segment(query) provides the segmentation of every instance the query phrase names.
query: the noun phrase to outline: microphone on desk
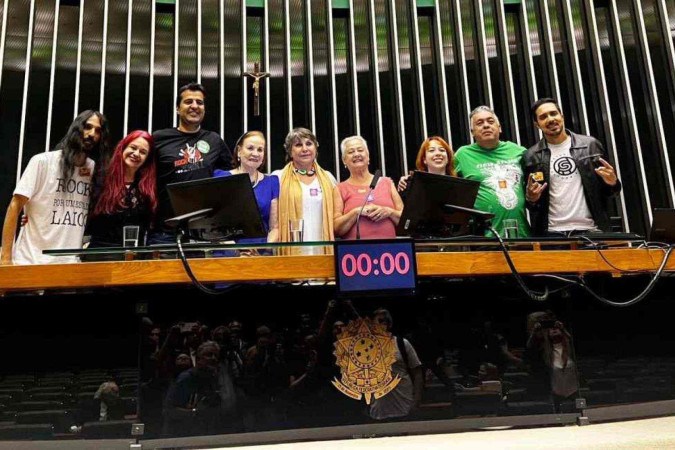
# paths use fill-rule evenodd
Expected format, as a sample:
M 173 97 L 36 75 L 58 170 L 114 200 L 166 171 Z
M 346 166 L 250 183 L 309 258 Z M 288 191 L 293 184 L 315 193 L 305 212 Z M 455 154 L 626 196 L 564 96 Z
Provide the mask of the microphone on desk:
M 369 186 L 369 189 L 364 202 L 362 206 L 359 211 L 356 222 L 356 239 L 359 240 L 360 238 L 360 220 L 364 209 L 372 192 L 375 188 L 382 174 L 381 170 L 377 169 L 375 173 L 371 182 Z

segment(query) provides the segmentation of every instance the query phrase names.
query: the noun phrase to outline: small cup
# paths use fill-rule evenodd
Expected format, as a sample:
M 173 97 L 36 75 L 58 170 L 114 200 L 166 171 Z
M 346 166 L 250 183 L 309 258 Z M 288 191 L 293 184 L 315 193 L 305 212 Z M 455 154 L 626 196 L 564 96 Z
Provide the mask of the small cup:
M 304 242 L 304 219 L 297 219 L 293 220 L 289 220 L 290 242 Z
M 140 227 L 135 225 L 123 226 L 123 247 L 137 247 L 139 238 Z
M 513 239 L 518 237 L 518 221 L 515 219 L 506 219 L 502 221 L 503 238 L 509 239 Z

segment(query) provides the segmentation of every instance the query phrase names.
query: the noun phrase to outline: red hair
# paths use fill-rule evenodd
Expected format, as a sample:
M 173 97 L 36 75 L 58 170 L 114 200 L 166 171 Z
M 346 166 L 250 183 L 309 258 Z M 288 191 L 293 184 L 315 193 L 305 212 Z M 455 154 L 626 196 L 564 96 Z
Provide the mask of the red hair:
M 156 159 L 153 154 L 154 146 L 154 140 L 148 132 L 141 130 L 137 130 L 130 133 L 119 142 L 115 148 L 108 167 L 102 192 L 97 202 L 92 215 L 105 214 L 112 214 L 126 208 L 125 202 L 126 192 L 123 152 L 135 139 L 142 138 L 148 142 L 150 151 L 144 163 L 136 172 L 135 179 L 142 200 L 149 208 L 153 216 L 157 208 L 156 179 Z
M 448 163 L 445 169 L 445 173 L 452 176 L 456 175 L 454 168 L 454 152 L 448 143 L 440 136 L 433 136 L 426 139 L 421 145 L 416 158 L 416 166 L 417 170 L 427 172 L 428 168 L 425 162 L 426 154 L 430 145 L 431 141 L 438 141 L 445 150 L 448 156 Z

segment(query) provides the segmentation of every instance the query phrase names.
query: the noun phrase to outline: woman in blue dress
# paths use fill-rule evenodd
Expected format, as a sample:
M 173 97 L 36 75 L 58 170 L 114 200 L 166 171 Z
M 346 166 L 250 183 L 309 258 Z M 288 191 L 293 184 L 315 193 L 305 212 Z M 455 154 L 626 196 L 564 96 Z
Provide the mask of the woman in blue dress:
M 274 242 L 279 241 L 278 214 L 279 178 L 263 174 L 259 170 L 265 161 L 265 154 L 266 142 L 264 134 L 259 131 L 249 131 L 238 140 L 235 149 L 235 154 L 238 165 L 235 169 L 229 171 L 219 170 L 214 170 L 214 177 L 219 177 L 247 173 L 250 179 L 261 216 L 267 232 L 267 238 L 257 239 L 241 239 L 237 243 Z

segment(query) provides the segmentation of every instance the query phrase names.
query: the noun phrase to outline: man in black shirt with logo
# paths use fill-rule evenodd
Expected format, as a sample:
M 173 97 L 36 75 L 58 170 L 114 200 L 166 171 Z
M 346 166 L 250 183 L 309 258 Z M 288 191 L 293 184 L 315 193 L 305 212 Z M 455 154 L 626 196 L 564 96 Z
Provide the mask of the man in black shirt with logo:
M 174 215 L 171 206 L 166 185 L 172 183 L 207 178 L 212 176 L 214 169 L 228 170 L 232 168 L 232 153 L 218 134 L 201 128 L 205 113 L 205 88 L 199 83 L 189 83 L 179 89 L 176 101 L 176 111 L 179 117 L 179 124 L 177 128 L 169 128 L 156 131 L 153 135 L 157 158 L 157 179 L 159 204 L 155 229 L 149 240 L 149 244 L 170 243 L 175 241 L 173 233 L 163 222 Z

